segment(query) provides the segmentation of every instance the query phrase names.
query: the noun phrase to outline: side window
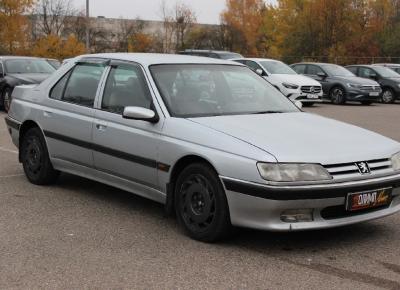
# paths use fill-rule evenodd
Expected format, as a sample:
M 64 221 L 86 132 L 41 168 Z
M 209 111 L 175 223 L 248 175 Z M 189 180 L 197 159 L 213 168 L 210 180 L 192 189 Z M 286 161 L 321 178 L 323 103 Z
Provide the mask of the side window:
M 347 69 L 353 73 L 353 74 L 357 75 L 357 67 L 346 67 L 346 69 Z
M 251 68 L 252 70 L 256 71 L 258 69 L 262 69 L 256 62 L 252 61 L 246 61 L 247 66 Z
M 359 76 L 365 78 L 369 78 L 372 76 L 370 75 L 375 75 L 375 74 L 371 69 L 363 67 L 360 67 L 359 70 Z
M 122 114 L 125 107 L 132 106 L 141 107 L 150 109 L 151 103 L 151 95 L 147 86 L 143 73 L 139 67 L 132 65 L 120 65 L 120 66 L 112 68 L 108 77 L 103 96 L 101 108 L 104 110 L 120 114 Z
M 318 73 L 325 73 L 322 70 L 322 69 L 315 65 L 309 65 L 308 68 L 307 74 L 312 75 L 318 75 Z
M 61 100 L 63 96 L 64 90 L 65 87 L 69 78 L 71 71 L 70 71 L 62 77 L 52 89 L 50 93 L 50 98 L 58 100 Z
M 61 99 L 61 100 L 72 103 L 80 105 L 89 107 L 93 107 L 96 94 L 97 90 L 100 80 L 105 68 L 104 66 L 95 64 L 78 64 L 72 71 L 65 89 L 65 91 Z
M 296 65 L 292 67 L 295 72 L 299 74 L 305 74 L 306 69 L 306 65 Z
M 0 76 L 3 76 L 4 72 L 3 67 L 3 65 L 0 61 Z

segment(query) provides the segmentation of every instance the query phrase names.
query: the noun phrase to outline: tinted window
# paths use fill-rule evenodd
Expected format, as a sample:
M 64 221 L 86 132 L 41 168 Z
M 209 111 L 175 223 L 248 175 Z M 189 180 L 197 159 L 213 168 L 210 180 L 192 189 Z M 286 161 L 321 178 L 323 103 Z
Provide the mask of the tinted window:
M 296 73 L 301 74 L 305 74 L 306 65 L 296 65 L 292 67 L 294 68 L 293 69 Z
M 91 107 L 93 106 L 97 90 L 100 80 L 104 70 L 104 66 L 97 65 L 91 64 L 78 64 L 73 70 L 70 77 L 63 96 L 61 100 L 68 102 L 85 106 Z
M 67 82 L 70 75 L 70 72 L 69 72 L 65 75 L 63 76 L 53 88 L 51 91 L 50 96 L 50 98 L 58 100 L 61 100 L 63 96 L 65 86 Z
M 345 67 L 354 74 L 357 75 L 357 67 Z
M 112 69 L 107 80 L 102 102 L 102 109 L 113 112 L 122 114 L 124 108 L 128 106 L 136 106 L 150 109 L 151 103 L 151 96 L 140 68 L 132 65 L 120 66 Z
M 381 77 L 388 78 L 397 78 L 400 76 L 397 73 L 390 69 L 385 67 L 375 67 L 374 69 Z
M 55 71 L 55 68 L 49 64 L 46 60 L 38 59 L 13 59 L 11 60 L 6 60 L 5 63 L 5 68 L 7 73 L 47 73 L 47 74 L 51 73 Z
M 371 78 L 371 76 L 375 76 L 376 74 L 373 70 L 365 67 L 360 67 L 359 70 L 359 76 L 365 78 Z
M 247 66 L 251 68 L 252 70 L 256 71 L 258 69 L 262 69 L 261 66 L 256 63 L 257 62 L 251 61 L 246 61 Z
M 321 66 L 323 67 L 326 72 L 332 76 L 351 77 L 355 75 L 347 69 L 341 66 L 333 64 L 322 64 Z
M 276 112 L 299 112 L 293 103 L 276 90 L 273 86 L 252 72 L 247 68 L 242 66 L 226 65 L 197 64 L 189 65 L 172 65 L 155 65 L 151 66 L 151 71 L 160 92 L 172 116 L 181 117 L 193 117 L 208 116 L 229 115 L 269 113 Z
M 315 65 L 309 65 L 308 67 L 307 74 L 312 75 L 318 75 L 318 73 L 324 73 L 321 68 Z

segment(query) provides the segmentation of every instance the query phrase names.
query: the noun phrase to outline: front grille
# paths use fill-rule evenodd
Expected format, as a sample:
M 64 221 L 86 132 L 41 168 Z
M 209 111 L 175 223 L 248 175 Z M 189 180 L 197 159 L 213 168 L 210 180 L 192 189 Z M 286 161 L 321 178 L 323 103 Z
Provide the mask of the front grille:
M 322 89 L 321 86 L 302 86 L 301 89 L 302 92 L 305 93 L 312 94 L 316 94 L 320 93 Z
M 351 162 L 353 163 L 331 164 L 327 165 L 323 165 L 326 170 L 330 173 L 334 180 L 343 179 L 349 178 L 360 177 L 361 175 L 360 171 L 356 164 L 358 162 Z M 390 159 L 374 159 L 376 160 L 362 161 L 367 163 L 370 170 L 370 174 L 365 174 L 362 176 L 369 176 L 379 174 L 392 173 L 393 171 L 391 161 Z
M 367 85 L 363 85 L 361 88 L 362 91 L 371 92 L 379 92 L 381 91 L 381 87 L 379 86 Z

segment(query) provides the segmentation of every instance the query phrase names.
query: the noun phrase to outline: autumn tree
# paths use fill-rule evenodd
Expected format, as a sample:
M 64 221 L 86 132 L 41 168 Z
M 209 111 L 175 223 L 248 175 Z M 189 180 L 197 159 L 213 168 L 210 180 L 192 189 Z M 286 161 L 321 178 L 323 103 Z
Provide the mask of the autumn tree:
M 18 54 L 25 53 L 29 40 L 29 32 L 30 32 L 28 19 L 26 15 L 32 8 L 34 1 L 32 0 L 0 0 L 0 21 L 1 25 L 0 34 L 0 46 L 3 53 L 12 54 Z
M 37 40 L 32 50 L 32 54 L 36 56 L 49 58 L 53 58 L 61 60 L 66 58 L 70 58 L 85 53 L 86 49 L 84 43 L 78 41 L 75 36 L 72 35 L 65 39 L 63 39 L 56 35 L 47 35 Z
M 230 35 L 232 39 L 232 49 L 247 55 L 258 55 L 258 49 L 260 40 L 262 37 L 260 31 L 263 19 L 263 12 L 265 8 L 265 4 L 263 0 L 227 0 L 227 8 L 222 14 L 222 23 L 228 27 Z

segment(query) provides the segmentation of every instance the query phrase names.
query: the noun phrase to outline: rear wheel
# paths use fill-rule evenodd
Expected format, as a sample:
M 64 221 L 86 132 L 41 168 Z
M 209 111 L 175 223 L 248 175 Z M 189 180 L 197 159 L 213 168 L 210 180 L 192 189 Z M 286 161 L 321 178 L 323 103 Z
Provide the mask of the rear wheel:
M 40 129 L 38 128 L 31 128 L 23 136 L 21 145 L 20 149 L 21 159 L 23 166 L 24 171 L 26 176 L 31 183 L 38 185 L 46 185 L 55 182 L 60 172 L 54 169 L 51 163 L 45 141 Z
M 344 89 L 341 87 L 337 86 L 337 87 L 332 88 L 330 92 L 330 98 L 332 103 L 338 105 L 343 104 L 346 102 L 346 98 Z
M 179 222 L 183 227 L 185 231 L 191 238 L 206 242 L 213 242 L 222 239 L 229 233 L 231 226 L 228 206 L 225 193 L 221 183 L 215 171 L 207 165 L 202 163 L 195 163 L 186 167 L 178 177 L 175 189 L 175 208 L 177 217 Z
M 8 87 L 6 88 L 5 88 L 2 95 L 3 103 L 3 107 L 5 112 L 8 112 L 11 104 L 12 89 Z
M 386 104 L 391 103 L 393 103 L 395 99 L 395 95 L 392 89 L 388 88 L 386 88 L 383 90 L 382 97 L 382 102 Z

